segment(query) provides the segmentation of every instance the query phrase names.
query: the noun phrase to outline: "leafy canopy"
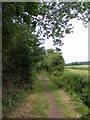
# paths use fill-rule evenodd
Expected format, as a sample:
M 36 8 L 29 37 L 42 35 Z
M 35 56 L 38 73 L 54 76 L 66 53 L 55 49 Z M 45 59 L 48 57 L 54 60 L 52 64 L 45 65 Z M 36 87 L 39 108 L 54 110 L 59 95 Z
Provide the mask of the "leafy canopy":
M 55 2 L 51 2 L 45 3 L 47 2 L 42 2 L 41 4 L 40 2 L 39 9 L 38 7 L 39 11 L 39 12 L 37 17 L 36 17 L 31 16 L 34 18 L 32 19 L 37 21 L 37 25 L 39 25 L 38 36 L 41 37 L 43 33 L 43 37 L 41 38 L 49 39 L 47 38 L 52 37 L 54 45 L 55 44 L 62 45 L 61 38 L 62 38 L 66 35 L 64 34 L 68 34 L 70 33 L 74 31 L 72 31 L 73 27 L 71 22 L 70 24 L 70 20 L 74 19 L 75 18 L 80 19 L 82 20 L 85 27 L 87 27 L 88 20 L 88 16 L 89 12 L 88 13 L 89 7 L 90 2 L 89 4 L 89 2 L 61 2 L 57 3 Z

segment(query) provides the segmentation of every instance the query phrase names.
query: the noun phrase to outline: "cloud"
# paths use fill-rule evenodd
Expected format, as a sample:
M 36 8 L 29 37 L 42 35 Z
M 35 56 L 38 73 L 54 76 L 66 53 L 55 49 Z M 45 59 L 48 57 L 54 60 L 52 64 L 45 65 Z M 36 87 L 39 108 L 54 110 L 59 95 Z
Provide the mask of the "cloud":
M 88 28 L 85 28 L 82 23 L 82 21 L 74 20 L 72 22 L 74 26 L 73 33 L 69 35 L 66 36 L 63 40 L 64 44 L 62 48 L 62 52 L 66 63 L 77 61 L 88 61 Z
M 69 22 L 72 22 L 73 27 L 74 25 L 73 33 L 69 34 L 66 35 L 65 38 L 62 39 L 62 42 L 64 42 L 64 45 L 61 47 L 62 53 L 66 63 L 68 63 L 78 61 L 88 61 L 88 28 L 84 27 L 84 26 L 81 20 L 80 20 L 75 19 Z M 44 45 L 46 49 L 55 48 L 55 46 L 53 46 L 53 43 L 51 37 L 50 39 L 46 39 L 45 44 L 46 45 Z

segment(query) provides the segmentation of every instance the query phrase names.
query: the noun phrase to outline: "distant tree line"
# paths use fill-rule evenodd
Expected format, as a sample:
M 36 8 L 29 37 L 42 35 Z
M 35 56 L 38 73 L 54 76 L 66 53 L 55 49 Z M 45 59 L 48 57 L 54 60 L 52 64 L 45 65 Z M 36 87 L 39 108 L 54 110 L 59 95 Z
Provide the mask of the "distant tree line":
M 66 64 L 65 62 L 66 67 L 67 66 L 74 65 L 90 65 L 90 61 L 86 61 L 84 62 L 74 62 Z

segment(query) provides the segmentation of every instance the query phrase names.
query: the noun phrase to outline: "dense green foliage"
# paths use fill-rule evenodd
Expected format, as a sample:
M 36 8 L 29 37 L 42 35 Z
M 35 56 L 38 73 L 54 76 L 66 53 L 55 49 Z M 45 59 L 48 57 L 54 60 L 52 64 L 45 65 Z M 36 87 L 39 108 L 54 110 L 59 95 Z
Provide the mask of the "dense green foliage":
M 66 66 L 77 65 L 90 65 L 90 61 L 85 61 L 87 62 L 74 62 L 66 64 Z
M 83 101 L 87 106 L 88 104 L 88 77 L 86 76 L 81 76 L 78 74 L 67 72 L 66 72 L 59 78 L 57 79 L 60 79 L 56 81 L 57 83 L 56 84 L 61 88 L 65 88 L 68 92 L 70 90 L 75 93 L 78 94 L 78 95 Z
M 43 49 L 45 48 L 39 48 L 40 42 L 36 36 L 37 35 L 33 35 L 32 33 L 35 29 L 34 21 L 31 18 L 31 16 L 35 15 L 36 17 L 38 14 L 38 4 L 40 3 L 3 3 L 2 7 L 3 7 L 2 13 L 3 13 L 2 27 L 3 35 L 2 33 L 3 49 L 3 58 L 2 56 L 3 64 L 3 81 L 4 85 L 6 82 L 5 77 L 6 73 L 8 78 L 9 77 L 11 76 L 11 82 L 12 80 L 15 84 L 16 85 L 20 85 L 22 86 L 27 84 L 28 83 L 32 84 L 33 79 L 32 78 L 32 72 L 35 68 L 35 66 L 40 59 L 41 61 L 43 54 Z M 30 7 L 30 11 L 29 9 Z
M 43 58 L 43 54 L 44 48 L 42 47 L 38 47 L 40 46 L 40 42 L 36 36 L 37 35 L 35 35 L 31 33 L 35 30 L 35 26 L 34 24 L 32 19 L 31 21 L 31 16 L 34 15 L 38 15 L 38 3 L 3 3 L 2 8 L 3 6 L 2 13 L 3 13 L 2 20 L 2 43 L 3 41 L 2 52 L 3 52 L 2 57 L 3 64 L 2 65 L 2 70 L 3 82 L 2 80 L 3 86 L 3 111 L 6 112 L 7 110 L 7 108 L 11 108 L 15 106 L 19 101 L 19 98 L 21 101 L 23 94 L 23 90 L 33 88 L 33 84 L 36 74 L 36 67 L 37 62 Z M 7 89 L 9 91 L 9 95 L 7 91 Z M 28 9 L 30 8 L 31 10 Z M 28 11 L 28 15 L 27 13 Z M 17 88 L 17 92 L 16 90 Z
M 47 38 L 52 37 L 54 44 L 62 45 L 62 41 L 60 40 L 66 35 L 64 34 L 68 34 L 72 32 L 73 32 L 73 26 L 71 22 L 69 21 L 75 18 L 77 18 L 79 20 L 81 19 L 83 22 L 84 26 L 87 26 L 88 18 L 89 11 L 88 13 L 88 11 L 90 2 L 62 2 L 57 3 L 55 2 L 42 2 L 40 5 L 39 11 L 39 15 L 44 16 L 42 17 L 37 18 L 38 20 L 37 24 L 38 23 L 40 27 L 39 31 L 38 32 L 40 37 L 43 33 L 44 33 L 43 37 Z M 43 31 L 44 30 L 46 31 Z
M 38 65 L 38 69 L 39 68 L 47 69 L 45 70 L 49 72 L 49 74 L 52 74 L 56 76 L 60 76 L 62 73 L 64 69 L 64 60 L 62 55 L 59 51 L 58 52 L 56 48 L 56 51 L 55 51 L 51 49 L 49 49 L 44 57 L 43 61 L 40 63 L 39 61 Z
M 90 102 L 88 92 L 88 76 L 84 75 L 81 75 L 74 72 L 74 73 L 69 71 L 68 69 L 64 71 L 62 75 L 57 77 L 58 76 L 51 76 L 51 81 L 52 79 L 53 83 L 57 85 L 57 87 L 63 89 L 69 93 L 73 98 L 73 100 L 77 102 L 78 100 L 78 102 L 81 100 L 83 104 L 82 105 L 79 103 L 80 105 L 81 106 L 77 106 L 77 110 L 81 113 L 82 117 L 84 118 L 88 116 L 89 116 L 88 113 L 88 111 L 83 112 L 84 106 L 87 106 L 87 108 L 90 104 Z
M 42 39 L 40 42 L 40 38 L 41 34 L 48 37 L 52 36 L 53 39 L 55 44 L 59 44 L 59 42 L 61 46 L 61 42 L 60 38 L 62 38 L 64 33 L 70 33 L 71 27 L 73 25 L 69 24 L 68 25 L 69 20 L 74 18 L 78 18 L 82 19 L 86 26 L 87 20 L 87 14 L 88 16 L 87 10 L 89 7 L 87 3 L 75 3 L 73 2 L 68 4 L 63 2 L 57 3 L 52 3 L 54 2 L 48 3 L 40 3 L 32 2 L 26 3 L 28 2 L 22 2 L 18 3 L 12 2 L 14 3 L 3 3 L 2 8 L 2 27 L 3 35 L 2 33 L 3 45 L 3 73 L 5 73 L 5 72 L 11 75 L 12 74 L 13 76 L 14 72 L 16 75 L 14 76 L 18 76 L 18 74 L 22 74 L 19 76 L 24 76 L 24 79 L 28 79 L 30 78 L 27 78 L 31 76 L 31 72 L 33 68 L 37 62 L 41 59 L 43 52 L 43 48 L 39 48 L 40 43 L 41 45 Z M 40 30 L 37 31 L 38 36 L 39 34 L 38 39 L 35 34 L 34 36 L 33 34 L 37 25 L 39 25 L 40 29 Z M 42 32 L 42 30 L 45 30 L 45 33 Z M 58 69 L 62 70 L 61 69 L 60 66 Z M 29 73 L 27 72 L 28 70 L 29 72 Z M 23 79 L 23 77 L 20 78 Z
M 85 27 L 87 23 L 87 14 L 88 16 L 87 10 L 89 7 L 87 3 L 68 3 L 61 2 L 58 4 L 53 2 L 49 3 L 29 2 L 19 2 L 21 3 L 15 2 L 3 2 L 2 5 L 2 52 L 3 52 L 2 56 L 2 60 L 3 64 L 2 63 L 3 88 L 4 96 L 3 101 L 3 105 L 11 107 L 13 102 L 15 105 L 19 98 L 17 94 L 20 94 L 16 91 L 12 91 L 14 87 L 21 89 L 25 89 L 30 88 L 32 89 L 35 75 L 36 73 L 36 64 L 38 69 L 41 66 L 46 67 L 47 71 L 49 71 L 49 73 L 52 73 L 57 76 L 57 75 L 61 75 L 64 69 L 64 61 L 62 56 L 58 48 L 56 52 L 51 52 L 49 50 L 45 56 L 45 51 L 44 47 L 39 47 L 42 43 L 44 38 L 41 38 L 41 36 L 46 37 L 47 35 L 47 38 L 52 37 L 54 44 L 57 44 L 62 45 L 61 40 L 62 37 L 64 37 L 64 33 L 68 34 L 68 33 L 72 32 L 72 25 L 67 23 L 72 19 L 74 18 L 78 18 L 83 20 Z M 40 29 L 36 32 L 36 26 L 38 25 Z M 7 89 L 11 92 L 8 95 Z
M 81 84 L 83 86 L 82 84 L 81 83 L 85 83 L 86 83 L 85 89 L 89 88 L 88 87 L 87 85 L 88 83 L 84 81 L 84 82 L 81 81 L 86 79 L 83 79 L 83 76 L 78 75 L 80 74 L 75 73 L 75 74 L 71 72 L 70 73 L 68 69 L 67 71 L 64 71 L 61 76 L 56 76 L 45 71 L 42 71 L 41 74 L 43 74 L 44 78 L 46 77 L 48 84 L 47 83 L 48 87 L 54 96 L 58 105 L 63 112 L 64 113 L 65 111 L 65 115 L 67 112 L 67 117 L 65 118 L 68 118 L 70 113 L 71 115 L 72 113 L 73 118 L 72 116 L 73 119 L 75 117 L 76 119 L 75 112 L 72 112 L 71 114 L 71 108 L 69 111 L 69 106 L 74 105 L 76 106 L 71 107 L 81 115 L 79 116 L 85 118 L 89 117 L 88 112 L 89 101 L 88 103 L 88 107 L 86 104 L 85 102 L 84 104 L 84 100 L 86 101 L 88 101 L 88 99 L 87 98 L 88 92 L 87 90 L 83 91 L 83 94 L 82 92 L 80 93 L 79 91 L 75 91 L 75 81 L 76 83 L 76 87 L 77 85 L 76 89 L 80 90 L 79 88 L 79 86 L 81 87 L 80 85 Z M 69 100 L 65 95 L 64 92 L 61 96 L 60 91 L 63 91 L 63 89 L 65 93 L 70 96 L 70 98 Z M 68 105 L 68 107 L 66 107 L 65 102 L 65 100 Z M 81 95 L 84 99 L 83 101 L 81 98 L 81 97 Z M 64 101 L 62 98 L 63 95 Z M 70 102 L 70 99 L 71 99 L 72 102 Z M 78 84 L 80 82 L 82 82 L 79 84 L 78 86 Z M 80 81 L 78 82 L 78 79 Z M 67 83 L 70 82 L 69 84 Z M 74 82 L 74 86 L 73 84 Z M 82 90 L 81 88 L 81 92 Z M 86 99 L 85 97 L 86 95 Z M 77 79 L 74 79 L 75 78 Z M 70 104 L 72 105 L 69 105 Z

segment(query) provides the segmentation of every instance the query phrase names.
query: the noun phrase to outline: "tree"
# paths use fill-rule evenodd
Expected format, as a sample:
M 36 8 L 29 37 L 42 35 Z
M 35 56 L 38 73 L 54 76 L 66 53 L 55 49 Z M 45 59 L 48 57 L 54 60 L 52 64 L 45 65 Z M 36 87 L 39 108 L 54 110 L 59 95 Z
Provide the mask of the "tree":
M 35 15 L 36 17 L 38 14 L 38 4 L 40 3 L 35 3 L 31 2 L 33 3 L 3 3 L 2 8 L 3 6 L 3 14 L 2 27 L 3 35 L 2 33 L 3 49 L 3 58 L 2 56 L 3 62 L 3 75 L 4 79 L 5 79 L 5 75 L 7 74 L 7 77 L 11 77 L 9 79 L 9 81 L 14 81 L 12 82 L 16 84 L 15 85 L 23 86 L 27 84 L 25 83 L 29 83 L 28 86 L 30 85 L 31 86 L 33 80 L 32 76 L 32 72 L 36 65 L 38 61 L 42 59 L 43 55 L 43 48 L 39 47 L 40 45 L 41 44 L 36 36 L 37 35 L 32 34 L 32 33 L 35 29 L 35 23 L 31 18 L 31 16 Z M 4 83 L 7 81 L 5 80 L 2 80 L 5 81 Z
M 8 63 L 9 53 L 15 46 L 17 42 L 18 37 L 21 35 L 21 31 L 23 35 L 24 33 L 26 37 L 26 32 L 30 33 L 31 34 L 31 33 L 35 28 L 33 21 L 31 21 L 31 17 L 32 15 L 36 15 L 37 17 L 38 13 L 38 4 L 40 3 L 25 3 L 19 2 L 21 3 L 9 2 L 10 3 L 6 2 L 8 3 L 3 3 L 2 6 L 2 34 L 3 32 L 2 36 L 2 40 L 3 44 L 2 48 L 3 54 L 3 70 L 7 63 Z M 31 35 L 29 35 L 27 33 L 27 38 L 23 37 L 26 39 Z M 30 28 L 30 24 L 32 29 L 32 31 Z M 20 39 L 22 39 L 21 37 Z
M 47 38 L 52 37 L 54 44 L 57 44 L 62 45 L 61 37 L 62 39 L 65 35 L 65 33 L 68 34 L 72 32 L 73 27 L 71 23 L 69 23 L 69 21 L 75 18 L 80 19 L 82 20 L 84 25 L 87 26 L 88 18 L 88 13 L 89 15 L 88 9 L 89 11 L 89 6 L 90 2 L 61 2 L 57 3 L 53 2 L 43 2 L 39 3 L 33 2 L 23 2 L 17 3 L 13 2 L 15 3 L 3 3 L 3 12 L 2 10 L 3 16 L 3 27 L 6 29 L 4 29 L 6 32 L 7 33 L 9 32 L 10 34 L 14 31 L 13 30 L 12 28 L 10 31 L 11 25 L 13 28 L 12 23 L 18 28 L 18 27 L 22 27 L 23 30 L 23 24 L 24 24 L 28 25 L 32 33 L 33 32 L 34 32 L 37 25 L 39 25 L 39 29 L 40 28 L 37 33 L 38 37 L 38 39 L 42 39 L 42 40 L 47 37 Z M 41 38 L 41 37 L 43 33 L 43 38 Z M 7 27 L 9 31 L 7 32 Z M 10 24 L 7 24 L 8 23 Z
M 44 35 L 42 36 L 47 36 L 47 38 L 52 37 L 53 39 L 54 44 L 57 44 L 62 45 L 61 38 L 64 37 L 65 32 L 67 34 L 71 32 L 72 32 L 72 24 L 69 24 L 69 21 L 74 18 L 82 19 L 84 23 L 85 27 L 86 26 L 88 14 L 87 9 L 89 9 L 89 4 L 85 2 L 78 2 L 80 3 L 73 2 L 69 3 L 62 2 L 58 3 L 52 2 L 44 3 L 46 2 L 41 3 L 29 2 L 19 2 L 21 3 L 13 2 L 2 3 L 2 32 L 3 50 L 2 48 L 3 54 L 3 71 L 8 70 L 7 67 L 8 66 L 12 68 L 11 66 L 15 67 L 15 61 L 18 61 L 17 64 L 19 65 L 19 60 L 24 61 L 30 61 L 29 64 L 31 68 L 33 68 L 32 66 L 38 62 L 43 55 L 43 49 L 39 47 L 42 42 L 43 38 L 41 38 L 42 34 Z M 36 26 L 39 26 L 40 28 L 40 32 L 38 29 L 37 35 L 34 34 Z M 22 54 L 28 56 L 26 59 L 24 57 L 20 57 L 23 55 Z M 20 54 L 18 57 L 13 55 L 17 54 L 20 53 Z M 24 71 L 26 69 L 23 64 Z M 57 49 L 57 52 L 61 50 Z M 27 64 L 29 62 L 26 62 L 25 65 Z M 56 55 L 56 53 L 53 54 Z M 14 63 L 13 61 L 14 58 Z
M 88 18 L 89 11 L 88 13 L 89 7 L 90 2 L 67 2 L 69 3 L 65 2 L 58 2 L 60 3 L 51 2 L 45 3 L 47 2 L 42 2 L 41 4 L 40 2 L 39 11 L 39 16 L 35 17 L 31 16 L 34 17 L 32 18 L 37 20 L 37 24 L 40 26 L 38 31 L 39 37 L 43 34 L 43 36 L 46 40 L 46 36 L 48 40 L 49 37 L 52 37 L 54 45 L 55 44 L 57 44 L 62 46 L 62 42 L 61 39 L 66 35 L 64 34 L 68 34 L 74 31 L 72 31 L 73 28 L 72 23 L 71 25 L 70 20 L 74 19 L 75 18 L 80 19 L 83 21 L 84 27 L 85 25 L 87 28 Z
M 47 71 L 51 74 L 53 74 L 57 76 L 61 75 L 64 69 L 64 60 L 61 53 L 60 52 L 56 52 L 51 49 L 50 48 L 47 52 L 46 56 L 44 58 L 44 68 L 46 68 L 46 72 Z

